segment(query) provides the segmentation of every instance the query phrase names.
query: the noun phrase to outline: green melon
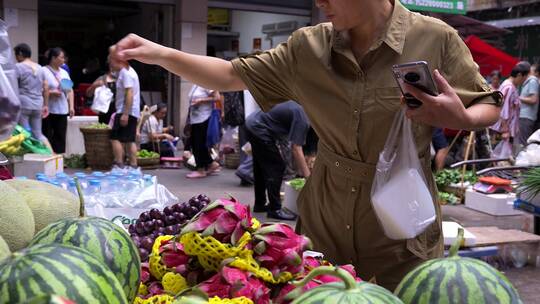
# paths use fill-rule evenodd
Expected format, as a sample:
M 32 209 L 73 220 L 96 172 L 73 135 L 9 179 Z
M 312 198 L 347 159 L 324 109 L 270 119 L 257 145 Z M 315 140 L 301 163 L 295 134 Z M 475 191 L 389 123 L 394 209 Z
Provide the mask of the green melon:
M 74 247 L 57 244 L 51 245 L 39 245 L 27 248 L 12 255 L 0 263 L 0 303 L 4 304 L 11 303 L 23 303 L 39 296 L 53 294 L 68 298 L 79 304 L 95 304 L 99 303 L 120 304 L 128 304 L 122 287 L 112 272 L 91 254 L 85 250 Z
M 0 234 L 13 252 L 26 247 L 34 235 L 35 231 L 34 217 L 31 210 L 21 195 L 4 181 L 0 181 Z
M 100 261 L 107 265 L 115 275 L 122 286 L 127 297 L 130 302 L 134 300 L 139 286 L 141 266 L 138 250 L 128 234 L 121 228 L 117 225 L 105 219 L 94 217 L 81 217 L 83 218 L 61 220 L 48 226 L 37 234 L 32 241 L 30 245 L 39 244 L 47 244 L 56 243 L 70 245 L 87 250 L 91 253 Z
M 355 278 L 347 271 L 338 267 L 328 266 L 320 266 L 312 271 L 301 281 L 294 284 L 298 287 L 285 297 L 286 300 L 293 300 L 291 304 L 319 304 L 328 303 L 351 304 L 402 304 L 401 300 L 399 299 L 390 292 L 382 287 L 366 282 L 356 282 Z M 342 280 L 343 282 L 330 283 L 321 285 L 302 293 L 302 287 L 319 275 L 329 275 L 334 276 Z
M 456 242 L 451 248 L 448 258 L 435 259 L 425 262 L 404 277 L 394 293 L 406 304 L 440 303 L 451 304 L 471 303 L 478 304 L 513 304 L 522 303 L 516 290 L 504 275 L 486 263 L 477 259 L 459 257 L 457 254 L 459 247 L 463 240 L 463 229 L 460 228 Z
M 60 296 L 56 295 L 43 295 L 31 299 L 31 300 L 24 302 L 24 304 L 76 304 L 76 303 L 70 300 Z
M 5 182 L 16 190 L 23 197 L 33 213 L 35 224 L 35 232 L 38 232 L 49 224 L 65 218 L 76 218 L 79 214 L 79 201 L 77 197 L 71 193 L 61 188 L 48 183 L 32 180 L 28 180 L 13 179 Z
M 11 253 L 11 252 L 8 245 L 7 244 L 4 239 L 0 235 L 0 261 L 8 257 Z

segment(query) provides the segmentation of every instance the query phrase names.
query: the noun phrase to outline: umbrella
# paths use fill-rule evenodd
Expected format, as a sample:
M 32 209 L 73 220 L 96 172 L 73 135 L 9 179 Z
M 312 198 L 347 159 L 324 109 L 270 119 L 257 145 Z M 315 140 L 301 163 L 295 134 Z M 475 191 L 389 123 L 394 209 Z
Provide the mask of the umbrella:
M 475 35 L 466 37 L 465 42 L 470 50 L 474 60 L 480 66 L 480 73 L 485 76 L 490 74 L 494 70 L 499 70 L 504 76 L 508 76 L 513 68 L 520 60 L 502 51 L 487 43 Z

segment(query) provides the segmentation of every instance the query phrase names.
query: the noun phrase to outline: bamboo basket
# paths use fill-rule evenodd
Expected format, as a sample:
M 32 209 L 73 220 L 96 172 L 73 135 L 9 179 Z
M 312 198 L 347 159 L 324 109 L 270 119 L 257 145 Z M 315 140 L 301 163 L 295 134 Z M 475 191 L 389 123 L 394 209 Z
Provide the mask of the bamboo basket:
M 94 129 L 81 127 L 80 130 L 83 135 L 86 153 L 87 165 L 93 169 L 107 170 L 111 168 L 113 164 L 114 157 L 110 140 L 111 129 Z

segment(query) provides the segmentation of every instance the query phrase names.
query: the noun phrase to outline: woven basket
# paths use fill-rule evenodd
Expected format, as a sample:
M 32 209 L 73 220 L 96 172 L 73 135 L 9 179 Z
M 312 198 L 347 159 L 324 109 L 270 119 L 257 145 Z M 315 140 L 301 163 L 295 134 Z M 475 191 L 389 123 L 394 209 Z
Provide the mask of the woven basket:
M 159 166 L 160 164 L 160 157 L 155 157 L 151 158 L 137 158 L 137 165 L 141 167 L 152 167 Z
M 80 130 L 83 135 L 86 153 L 87 164 L 93 169 L 107 170 L 111 168 L 113 163 L 114 157 L 110 141 L 110 137 L 111 129 L 94 129 L 81 127 Z

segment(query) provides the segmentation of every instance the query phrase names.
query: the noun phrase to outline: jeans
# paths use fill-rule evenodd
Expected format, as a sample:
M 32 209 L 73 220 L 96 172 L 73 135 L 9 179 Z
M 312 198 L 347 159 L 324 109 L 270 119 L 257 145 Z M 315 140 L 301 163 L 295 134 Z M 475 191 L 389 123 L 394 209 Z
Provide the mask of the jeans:
M 43 135 L 42 130 L 42 114 L 41 110 L 22 109 L 21 114 L 19 119 L 19 123 L 23 128 L 27 129 L 31 129 L 32 136 L 36 139 L 43 142 L 48 139 Z

